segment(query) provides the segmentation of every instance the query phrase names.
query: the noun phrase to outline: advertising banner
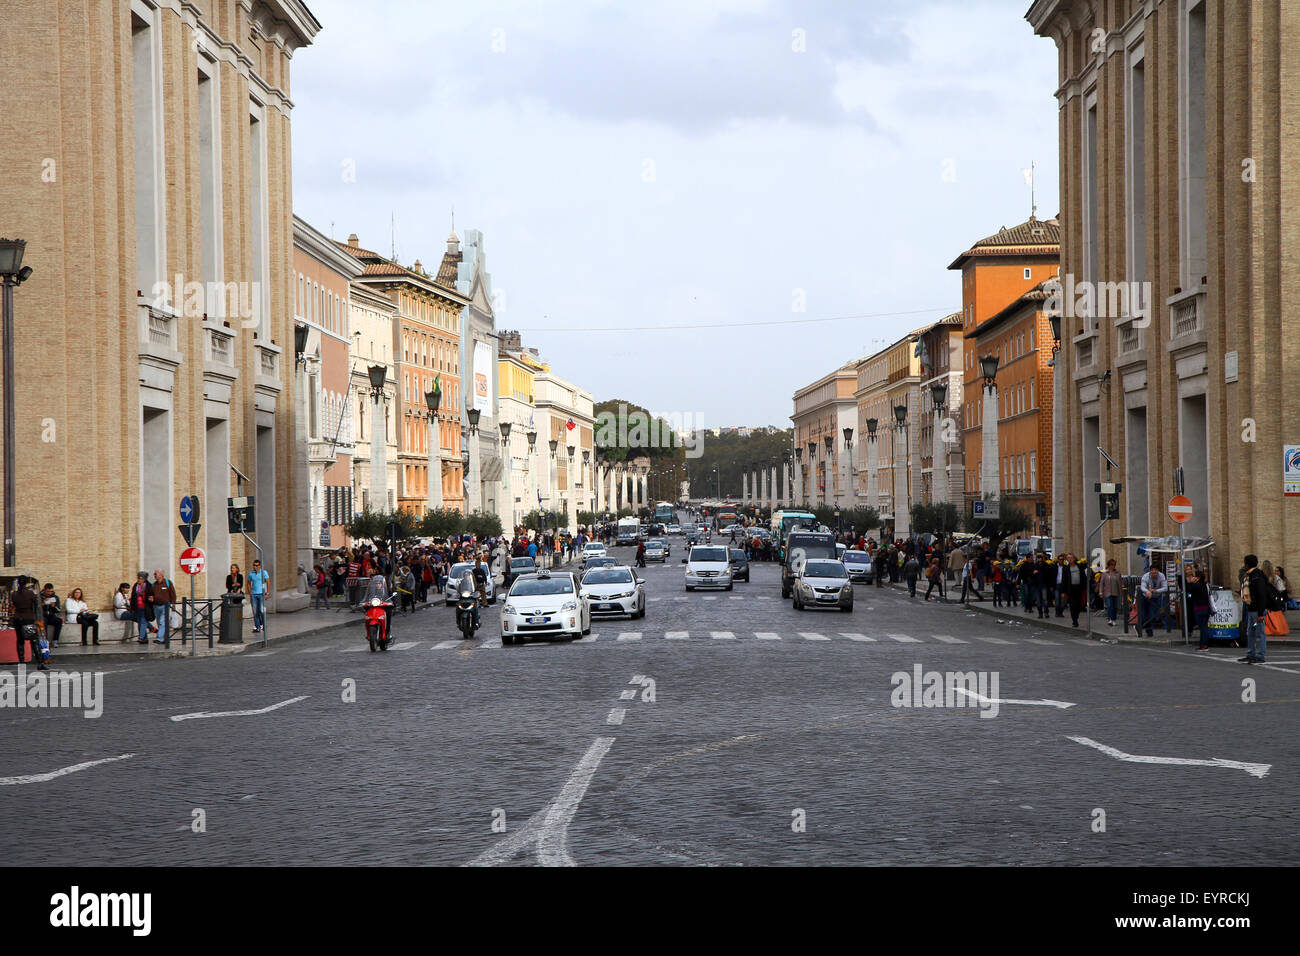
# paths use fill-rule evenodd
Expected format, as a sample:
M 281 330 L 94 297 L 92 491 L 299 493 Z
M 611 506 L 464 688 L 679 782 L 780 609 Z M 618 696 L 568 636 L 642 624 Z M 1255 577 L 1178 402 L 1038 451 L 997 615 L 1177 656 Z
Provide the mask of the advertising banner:
M 492 405 L 490 392 L 491 374 L 491 351 L 485 343 L 477 342 L 474 344 L 473 365 L 473 397 L 474 407 L 490 418 Z

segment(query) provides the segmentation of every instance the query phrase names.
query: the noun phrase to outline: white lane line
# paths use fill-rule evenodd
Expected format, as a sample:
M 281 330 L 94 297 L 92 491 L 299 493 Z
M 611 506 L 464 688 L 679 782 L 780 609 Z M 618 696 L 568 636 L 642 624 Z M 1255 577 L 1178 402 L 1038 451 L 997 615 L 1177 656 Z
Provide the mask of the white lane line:
M 395 650 L 402 650 L 409 649 L 418 645 L 419 642 L 415 641 L 408 642 L 403 642 L 390 645 L 390 649 Z
M 840 632 L 841 636 L 853 641 L 862 642 L 876 642 L 876 638 L 860 633 L 854 633 Z
M 625 632 L 618 635 L 617 640 L 621 642 L 626 641 L 638 641 L 642 639 L 642 632 Z
M 1026 642 L 1047 646 L 1061 646 L 1060 642 L 1041 639 L 1030 638 L 1026 638 Z
M 445 640 L 435 644 L 432 649 L 448 649 L 459 646 L 464 640 Z
M 574 862 L 567 848 L 567 829 L 580 804 L 601 761 L 614 742 L 614 737 L 598 737 L 580 761 L 556 798 L 526 822 L 520 830 L 506 837 L 471 861 L 469 866 L 490 866 L 506 862 L 531 845 L 535 844 L 537 861 L 544 866 L 573 866 Z
M 798 636 L 806 640 L 813 641 L 829 641 L 829 638 L 819 633 L 813 632 L 798 632 Z
M 1271 764 L 1260 764 L 1229 760 L 1223 758 L 1201 759 L 1135 755 L 1125 753 L 1086 737 L 1069 735 L 1068 739 L 1098 750 L 1107 755 L 1123 761 L 1143 763 L 1221 767 L 1233 769 L 1240 769 L 1258 778 L 1266 776 L 1271 768 Z
M 701 597 L 704 600 L 716 600 L 719 598 L 715 595 L 706 595 Z
M 732 640 L 736 639 L 735 634 L 729 631 L 711 631 L 711 639 L 722 640 Z
M 613 708 L 607 716 L 607 724 L 612 725 L 622 725 L 626 714 L 626 708 Z
M 950 635 L 938 634 L 931 635 L 937 640 L 943 643 L 956 644 L 965 644 L 969 642 Z
M 307 654 L 322 653 L 332 648 L 324 646 L 318 647 L 300 650 L 296 653 L 303 654 Z
M 357 646 L 352 646 L 340 649 L 341 654 L 342 653 L 363 652 L 369 649 L 368 643 Z
M 44 773 L 20 776 L 0 777 L 0 786 L 21 785 L 44 782 L 99 765 L 127 759 L 134 757 L 135 753 L 127 753 L 121 755 L 84 762 Z
M 224 712 L 201 712 L 170 716 L 170 720 L 176 722 L 193 719 L 216 718 L 234 716 L 248 716 L 265 714 L 303 700 L 308 699 L 309 695 L 304 695 L 282 701 L 264 708 Z
M 631 700 L 635 698 L 636 694 L 636 690 L 625 690 L 620 693 L 620 700 Z
M 669 640 L 685 640 L 689 639 L 689 632 L 685 631 L 670 631 L 665 633 L 665 638 Z
M 277 650 L 266 650 L 257 652 L 246 655 L 249 657 L 265 657 L 270 656 L 278 652 Z
M 1011 645 L 1013 642 L 998 638 L 986 637 L 977 637 L 975 639 L 983 642 L 1001 645 Z
M 779 634 L 772 632 L 755 632 L 755 638 L 762 640 L 780 640 L 781 638 Z
M 954 691 L 970 697 L 983 704 L 1014 704 L 1032 706 L 1049 706 L 1064 710 L 1076 705 L 1071 702 L 1066 702 L 1047 699 L 1028 700 L 1016 699 L 1003 699 L 989 698 L 977 692 L 960 687 L 953 687 Z
M 887 633 L 884 636 L 892 640 L 905 643 L 921 643 L 920 640 L 909 635 L 897 633 Z
M 685 601 L 689 598 L 683 595 L 681 596 L 677 596 L 672 599 L 678 601 Z

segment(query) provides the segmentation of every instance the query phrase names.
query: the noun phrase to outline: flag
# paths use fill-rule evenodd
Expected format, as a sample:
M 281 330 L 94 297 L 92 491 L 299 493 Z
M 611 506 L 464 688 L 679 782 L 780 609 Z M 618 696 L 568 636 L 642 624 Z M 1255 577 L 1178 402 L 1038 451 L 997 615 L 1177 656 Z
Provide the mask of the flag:
M 566 424 L 566 429 L 570 431 L 576 428 L 576 424 L 571 417 L 569 418 Z
M 441 393 L 440 380 L 440 371 L 435 377 L 432 390 L 435 393 Z
M 535 421 L 535 412 L 530 413 L 530 417 L 529 426 L 530 428 L 534 427 Z

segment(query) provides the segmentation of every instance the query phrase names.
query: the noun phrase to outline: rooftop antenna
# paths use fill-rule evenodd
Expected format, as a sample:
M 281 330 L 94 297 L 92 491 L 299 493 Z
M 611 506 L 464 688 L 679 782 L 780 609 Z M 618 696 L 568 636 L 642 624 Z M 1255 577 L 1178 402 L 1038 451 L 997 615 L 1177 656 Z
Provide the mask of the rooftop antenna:
M 1036 212 L 1035 173 L 1036 165 L 1032 160 L 1029 172 L 1029 183 L 1031 194 L 1031 219 L 1036 218 Z
M 451 206 L 451 232 L 453 233 L 455 232 L 454 219 L 454 202 Z
M 396 262 L 395 233 L 395 211 L 390 211 L 390 227 L 391 249 L 390 260 Z

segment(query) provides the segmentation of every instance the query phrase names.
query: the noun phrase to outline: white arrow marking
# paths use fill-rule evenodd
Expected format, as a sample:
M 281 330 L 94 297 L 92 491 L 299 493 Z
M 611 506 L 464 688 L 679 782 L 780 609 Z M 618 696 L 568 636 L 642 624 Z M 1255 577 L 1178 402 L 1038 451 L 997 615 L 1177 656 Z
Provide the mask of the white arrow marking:
M 1037 706 L 1048 706 L 1065 709 L 1076 705 L 1071 702 L 1066 702 L 1044 699 L 1032 700 L 1010 699 L 992 699 L 966 688 L 954 687 L 954 690 L 958 693 L 974 698 L 981 703 L 990 704 L 1011 704 Z
M 24 776 L 0 777 L 0 785 L 21 785 L 33 783 L 45 782 L 62 776 L 77 772 L 99 765 L 127 759 L 134 757 L 134 752 L 120 755 L 81 763 L 49 772 Z
M 1128 754 L 1085 737 L 1071 736 L 1068 739 L 1093 748 L 1117 759 L 1129 762 L 1197 766 L 1223 767 L 1233 769 L 1241 769 L 1258 778 L 1265 777 L 1271 768 L 1271 764 L 1260 764 L 1229 760 L 1222 758 L 1200 759 L 1134 755 Z
M 271 705 L 265 708 L 224 712 L 202 712 L 170 716 L 170 720 L 175 722 L 192 719 L 215 718 L 234 716 L 248 716 L 265 714 L 303 700 L 308 699 L 309 695 L 303 695 Z
M 612 746 L 615 737 L 597 737 L 583 757 L 554 801 L 529 819 L 519 831 L 503 839 L 467 864 L 471 866 L 491 866 L 510 860 L 530 844 L 536 844 L 537 861 L 544 866 L 575 866 L 574 861 L 567 849 L 567 828 L 578 808 L 602 759 Z

